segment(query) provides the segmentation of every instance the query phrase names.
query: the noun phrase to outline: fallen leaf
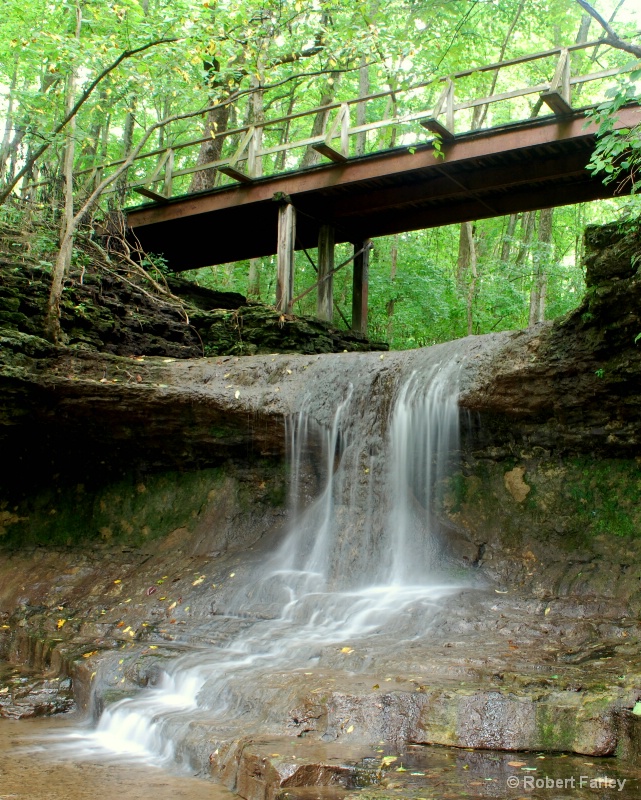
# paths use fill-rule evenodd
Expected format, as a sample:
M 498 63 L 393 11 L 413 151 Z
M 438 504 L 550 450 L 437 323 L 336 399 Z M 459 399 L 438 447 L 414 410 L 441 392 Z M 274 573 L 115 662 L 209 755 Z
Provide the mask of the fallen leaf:
M 205 578 L 205 576 L 200 576 L 200 577 L 192 582 L 192 586 L 196 586 L 202 584 Z
M 526 762 L 516 761 L 510 761 L 512 762 L 508 762 L 508 766 L 514 767 L 517 768 L 525 766 Z
M 112 582 L 115 584 L 120 584 L 122 582 L 121 579 L 116 579 Z
M 374 684 L 376 685 L 373 685 L 372 689 L 375 690 L 379 689 L 380 688 L 379 684 Z
M 95 650 L 83 654 L 83 658 L 87 659 L 94 655 L 99 651 Z
M 237 400 L 240 396 L 240 391 L 238 390 L 236 390 L 235 395 L 234 395 Z
M 147 596 L 151 596 L 153 594 L 157 591 L 157 588 L 153 586 L 151 586 L 146 590 L 146 594 Z
M 9 687 L 2 687 L 4 688 L 0 689 L 0 694 L 7 694 L 9 691 Z
M 230 573 L 229 577 L 232 578 L 236 575 L 235 574 L 233 571 L 232 573 Z
M 340 652 L 342 653 L 349 654 L 355 651 L 351 648 L 346 646 L 346 647 L 341 648 Z
M 386 756 L 381 759 L 381 764 L 384 765 L 388 765 L 394 762 L 399 758 L 395 756 Z
M 354 730 L 354 726 L 352 725 L 350 725 L 348 729 L 347 727 L 347 733 L 352 733 Z
M 168 610 L 170 611 L 174 609 L 178 603 L 175 601 L 169 605 Z
M 66 619 L 58 619 L 57 624 L 57 629 L 61 629 L 65 624 L 66 623 Z

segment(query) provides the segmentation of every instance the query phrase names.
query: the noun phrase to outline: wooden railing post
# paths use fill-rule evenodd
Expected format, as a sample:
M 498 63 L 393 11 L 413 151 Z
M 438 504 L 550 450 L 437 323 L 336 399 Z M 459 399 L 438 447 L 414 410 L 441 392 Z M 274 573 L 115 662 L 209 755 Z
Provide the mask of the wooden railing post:
M 434 134 L 444 140 L 453 140 L 455 135 L 454 126 L 454 83 L 452 79 L 448 77 L 445 89 L 440 96 L 431 116 L 420 120 L 421 125 Z M 442 112 L 445 106 L 446 120 L 445 126 L 437 119 Z
M 324 224 L 319 228 L 318 249 L 318 278 L 317 303 L 317 318 L 331 322 L 333 319 L 333 275 L 334 265 L 335 235 L 334 226 Z
M 371 247 L 370 239 L 365 241 L 353 243 L 354 251 L 352 306 L 352 330 L 359 332 L 363 335 L 367 335 L 368 299 L 368 288 L 369 254 Z
M 165 167 L 165 173 L 163 187 L 163 193 L 165 197 L 170 198 L 172 194 L 173 180 L 173 173 L 175 153 L 171 147 L 168 151 L 168 156 Z
M 446 99 L 446 127 L 453 136 L 455 133 L 454 106 L 454 81 L 450 78 L 448 81 L 448 85 Z
M 294 276 L 294 251 L 296 231 L 296 212 L 294 206 L 289 203 L 283 203 L 279 208 L 278 217 L 277 262 L 277 273 L 276 306 L 281 313 L 289 313 L 293 296 Z
M 247 173 L 249 177 L 253 178 L 262 176 L 262 157 L 259 152 L 262 146 L 262 136 L 263 130 L 261 126 L 256 126 L 249 142 L 247 162 Z
M 349 104 L 345 103 L 341 107 L 341 112 L 342 116 L 341 121 L 341 152 L 345 158 L 349 158 L 349 137 L 350 115 L 350 108 Z
M 568 114 L 572 112 L 571 99 L 571 84 L 570 61 L 569 50 L 566 48 L 561 51 L 555 72 L 549 90 L 541 94 L 541 99 L 558 115 Z

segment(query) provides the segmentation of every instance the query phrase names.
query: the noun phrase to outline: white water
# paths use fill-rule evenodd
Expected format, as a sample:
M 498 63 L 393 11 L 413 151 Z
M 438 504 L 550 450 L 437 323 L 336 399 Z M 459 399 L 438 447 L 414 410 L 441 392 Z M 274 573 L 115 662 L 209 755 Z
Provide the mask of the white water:
M 211 623 L 223 628 L 245 622 L 224 646 L 196 650 L 175 660 L 154 687 L 107 707 L 92 733 L 77 732 L 74 753 L 110 752 L 119 756 L 141 757 L 154 764 L 188 759 L 181 745 L 193 725 L 201 722 L 227 732 L 242 718 L 245 733 L 265 722 L 270 712 L 263 707 L 256 687 L 267 692 L 273 674 L 318 667 L 328 646 L 389 637 L 398 645 L 427 633 L 437 601 L 455 588 L 439 574 L 439 544 L 434 511 L 439 483 L 458 444 L 458 406 L 453 371 L 436 365 L 424 373 L 413 373 L 399 390 L 389 419 L 381 420 L 381 432 L 364 429 L 360 419 L 366 398 L 357 398 L 351 386 L 337 406 L 331 428 L 323 431 L 304 409 L 290 421 L 288 432 L 291 467 L 291 504 L 293 520 L 289 532 Z M 320 485 L 319 496 L 302 512 L 297 501 L 314 474 Z

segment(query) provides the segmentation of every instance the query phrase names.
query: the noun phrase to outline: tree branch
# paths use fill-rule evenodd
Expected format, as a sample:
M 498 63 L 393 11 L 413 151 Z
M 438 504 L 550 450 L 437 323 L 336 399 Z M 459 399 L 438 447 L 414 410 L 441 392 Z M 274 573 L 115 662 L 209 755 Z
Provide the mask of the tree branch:
M 598 11 L 585 0 L 576 0 L 577 3 L 591 16 L 596 20 L 606 33 L 605 41 L 613 47 L 629 53 L 641 59 L 641 47 L 630 43 L 624 40 L 618 35 L 607 21 L 601 15 Z
M 38 148 L 12 180 L 0 192 L 0 205 L 4 202 L 22 177 L 29 172 L 35 163 L 50 147 L 54 139 L 76 115 L 80 109 L 84 105 L 100 82 L 115 69 L 126 59 L 138 54 L 160 44 L 176 42 L 179 38 L 163 38 L 134 49 L 124 51 L 114 62 L 103 70 L 89 85 L 63 119 L 55 128 L 49 139 Z

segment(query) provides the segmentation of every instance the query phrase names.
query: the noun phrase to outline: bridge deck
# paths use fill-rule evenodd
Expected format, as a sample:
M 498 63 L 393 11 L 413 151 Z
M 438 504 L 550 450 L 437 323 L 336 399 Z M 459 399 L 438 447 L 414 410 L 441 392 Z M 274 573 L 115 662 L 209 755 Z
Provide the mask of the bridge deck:
M 604 186 L 600 177 L 593 177 L 586 169 L 595 141 L 595 125 L 586 125 L 585 111 L 577 111 L 565 117 L 552 116 L 456 136 L 451 142 L 443 142 L 444 158 L 439 158 L 431 145 L 400 148 L 291 173 L 136 207 L 127 211 L 128 223 L 146 250 L 164 255 L 170 268 L 177 271 L 255 257 L 271 256 L 277 252 L 278 203 L 272 198 L 284 192 L 297 210 L 296 249 L 316 247 L 321 223 L 334 226 L 336 242 L 360 242 L 373 237 L 608 197 L 615 193 L 614 185 Z M 641 122 L 641 108 L 625 107 L 621 112 L 618 127 L 630 127 Z

